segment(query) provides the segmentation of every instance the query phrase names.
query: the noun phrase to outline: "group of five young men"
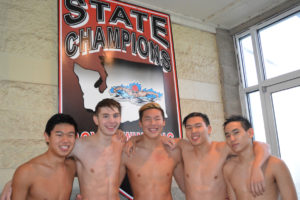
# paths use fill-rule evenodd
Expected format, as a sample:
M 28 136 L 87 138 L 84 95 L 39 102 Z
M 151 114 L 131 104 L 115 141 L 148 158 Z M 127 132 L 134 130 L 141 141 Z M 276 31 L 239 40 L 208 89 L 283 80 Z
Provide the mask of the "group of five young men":
M 244 117 L 231 117 L 224 124 L 226 142 L 212 142 L 209 137 L 212 131 L 208 117 L 201 113 L 192 113 L 185 117 L 183 122 L 188 140 L 178 139 L 172 140 L 160 135 L 165 125 L 164 111 L 157 103 L 147 103 L 139 109 L 139 124 L 143 131 L 143 135 L 134 137 L 130 141 L 134 148 L 134 153 L 126 153 L 125 148 L 133 148 L 129 145 L 125 146 L 125 140 L 121 132 L 117 134 L 121 119 L 121 105 L 113 99 L 105 99 L 97 104 L 93 119 L 98 128 L 96 134 L 91 136 L 75 139 L 77 128 L 76 122 L 67 114 L 57 114 L 50 118 L 46 126 L 45 139 L 49 146 L 47 152 L 33 159 L 22 165 L 16 170 L 11 184 L 12 194 L 8 191 L 9 185 L 2 194 L 1 200 L 8 199 L 16 200 L 23 199 L 34 199 L 63 200 L 70 199 L 74 177 L 78 176 L 81 195 L 78 199 L 89 200 L 119 200 L 119 187 L 126 173 L 127 173 L 135 200 L 172 200 L 171 189 L 172 175 L 174 177 L 180 188 L 185 194 L 187 200 L 196 200 L 200 199 L 209 200 L 240 199 L 276 199 L 280 192 L 282 198 L 292 200 L 297 198 L 294 185 L 290 174 L 285 164 L 279 159 L 269 155 L 268 145 L 257 142 L 252 142 L 253 130 L 249 122 Z

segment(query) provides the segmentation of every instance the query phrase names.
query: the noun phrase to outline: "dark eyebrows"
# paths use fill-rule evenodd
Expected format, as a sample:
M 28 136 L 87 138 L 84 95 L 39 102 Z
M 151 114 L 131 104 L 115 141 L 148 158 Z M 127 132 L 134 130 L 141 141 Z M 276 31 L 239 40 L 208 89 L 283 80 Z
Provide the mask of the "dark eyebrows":
M 203 125 L 204 122 L 197 122 L 199 123 L 191 124 L 186 124 L 186 127 L 191 126 L 196 126 Z
M 55 133 L 60 133 L 64 134 L 64 132 L 60 130 L 56 130 L 58 131 L 55 131 Z M 70 132 L 65 132 L 69 134 L 70 133 L 75 134 L 75 131 L 68 131 Z
M 236 128 L 230 131 L 230 132 L 237 133 L 235 132 L 239 132 L 239 130 L 240 129 Z M 225 132 L 225 136 L 229 134 L 231 133 L 227 132 Z
M 236 128 L 231 131 L 233 132 L 239 132 L 239 130 L 240 129 Z

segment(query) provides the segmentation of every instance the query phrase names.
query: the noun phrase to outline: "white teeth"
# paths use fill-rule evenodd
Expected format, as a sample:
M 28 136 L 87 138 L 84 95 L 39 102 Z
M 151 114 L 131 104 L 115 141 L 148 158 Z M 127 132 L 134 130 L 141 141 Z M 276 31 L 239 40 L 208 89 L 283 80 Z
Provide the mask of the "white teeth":
M 69 146 L 60 146 L 60 148 L 64 150 L 68 150 Z
M 198 136 L 193 136 L 191 137 L 194 141 L 195 140 L 199 138 L 201 137 Z

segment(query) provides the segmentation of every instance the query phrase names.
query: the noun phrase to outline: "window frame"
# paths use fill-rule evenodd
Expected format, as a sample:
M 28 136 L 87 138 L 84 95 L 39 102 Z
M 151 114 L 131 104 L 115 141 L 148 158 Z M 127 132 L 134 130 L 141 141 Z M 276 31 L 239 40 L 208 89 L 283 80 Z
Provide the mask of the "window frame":
M 284 89 L 283 85 L 290 85 L 291 80 L 293 84 L 300 85 L 300 70 L 293 71 L 282 75 L 265 80 L 262 53 L 259 41 L 259 30 L 278 22 L 300 11 L 300 5 L 279 15 L 275 16 L 253 26 L 241 33 L 234 35 L 233 38 L 237 63 L 237 68 L 239 76 L 239 89 L 240 99 L 242 110 L 243 115 L 248 117 L 251 120 L 250 112 L 247 95 L 252 92 L 258 91 L 260 96 L 261 102 L 262 112 L 264 123 L 266 138 L 267 143 L 270 144 L 271 152 L 274 155 L 280 157 L 280 153 L 278 141 L 277 136 L 276 124 L 275 124 L 273 107 L 271 98 L 271 94 L 268 90 L 272 87 L 272 91 L 279 91 Z M 257 74 L 257 78 L 258 84 L 249 87 L 245 87 L 246 85 L 244 78 L 244 71 L 242 58 L 240 46 L 240 40 L 248 35 L 251 36 L 254 57 Z

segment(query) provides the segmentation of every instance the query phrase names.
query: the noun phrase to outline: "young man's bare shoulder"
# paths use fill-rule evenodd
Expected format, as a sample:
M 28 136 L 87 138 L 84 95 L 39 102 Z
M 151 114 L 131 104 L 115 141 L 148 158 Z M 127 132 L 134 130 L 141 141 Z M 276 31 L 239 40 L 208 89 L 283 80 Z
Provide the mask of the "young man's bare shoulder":
M 191 146 L 191 144 L 188 140 L 184 139 L 180 139 L 179 142 L 180 145 L 187 146 Z
M 95 139 L 96 135 L 90 135 L 92 136 L 87 136 L 81 137 L 77 139 L 76 140 L 75 144 L 83 145 L 87 145 L 94 142 L 95 141 L 94 137 Z
M 227 142 L 219 141 L 216 141 L 212 142 L 212 145 L 216 147 L 216 150 L 221 151 L 228 151 L 229 149 L 229 148 L 226 143 Z
M 22 173 L 23 174 L 31 174 L 31 172 L 34 172 L 36 167 L 36 164 L 29 161 L 21 165 L 17 168 L 15 173 L 18 174 Z
M 281 172 L 279 171 L 283 168 L 281 167 L 286 167 L 286 165 L 284 161 L 279 158 L 274 156 L 270 156 L 267 161 L 267 166 L 268 166 L 272 168 L 272 171 L 277 172 Z
M 31 177 L 41 172 L 41 168 L 44 168 L 46 164 L 46 160 L 43 155 L 39 155 L 41 156 L 36 157 L 21 165 L 17 168 L 16 173 L 18 175 L 22 174 L 22 176 L 29 176 Z
M 94 148 L 91 146 L 95 146 L 93 145 L 95 141 L 96 140 L 93 140 L 94 135 L 90 136 L 84 137 L 81 137 L 77 139 L 76 139 L 74 147 L 70 155 L 71 156 L 77 157 L 78 156 L 82 153 L 83 153 L 87 150 L 85 149 Z
M 65 162 L 66 166 L 69 170 L 74 170 L 75 171 L 76 170 L 76 166 L 74 158 L 70 157 L 71 158 L 66 158 Z
M 185 151 L 186 150 L 192 150 L 193 148 L 192 144 L 187 140 L 186 139 L 182 139 L 178 142 L 178 146 L 180 146 L 181 150 Z

